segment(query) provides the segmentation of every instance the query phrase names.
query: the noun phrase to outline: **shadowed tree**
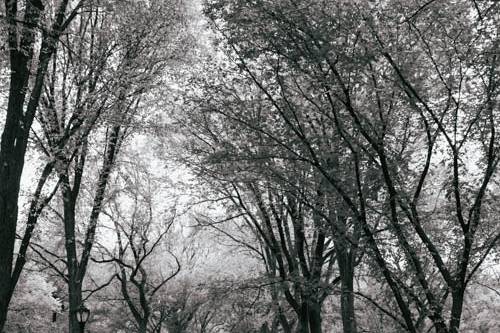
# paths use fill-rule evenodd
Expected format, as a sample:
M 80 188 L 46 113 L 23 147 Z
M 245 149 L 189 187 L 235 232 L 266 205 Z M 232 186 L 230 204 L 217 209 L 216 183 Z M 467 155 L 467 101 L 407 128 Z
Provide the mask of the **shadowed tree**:
M 57 48 L 59 38 L 77 15 L 83 1 L 78 2 L 72 8 L 67 0 L 56 1 L 55 8 L 46 8 L 41 0 L 31 0 L 25 1 L 23 10 L 20 9 L 20 1 L 14 0 L 5 0 L 4 5 L 7 35 L 6 35 L 9 58 L 9 89 L 6 116 L 0 144 L 0 331 L 5 323 L 9 304 L 23 264 L 17 265 L 18 269 L 13 273 L 14 249 L 18 216 L 18 205 L 21 175 L 23 170 L 29 135 L 43 89 L 43 85 L 50 60 Z M 20 255 L 19 260 L 24 261 L 24 254 Z M 27 239 L 31 230 L 27 228 Z
M 258 94 L 242 98 L 232 88 L 218 91 L 227 98 L 217 105 L 216 112 L 222 120 L 239 123 L 244 130 L 262 134 L 266 139 L 314 167 L 334 191 L 343 207 L 336 219 L 343 216 L 360 230 L 400 313 L 386 312 L 402 330 L 413 332 L 432 328 L 437 332 L 458 332 L 466 287 L 500 239 L 500 233 L 489 217 L 494 210 L 498 153 L 498 63 L 498 4 L 460 1 L 452 5 L 434 1 L 409 3 L 395 0 L 381 3 L 277 1 L 207 1 L 207 12 L 220 36 L 225 51 L 243 74 L 235 74 L 235 82 L 251 82 Z M 267 101 L 269 119 L 256 122 L 253 108 L 248 108 L 248 99 L 257 97 Z M 426 197 L 431 196 L 441 209 L 433 210 Z M 396 263 L 387 253 L 393 250 L 400 255 Z M 437 175 L 441 170 L 447 170 L 448 175 Z M 342 223 L 331 226 L 339 229 Z

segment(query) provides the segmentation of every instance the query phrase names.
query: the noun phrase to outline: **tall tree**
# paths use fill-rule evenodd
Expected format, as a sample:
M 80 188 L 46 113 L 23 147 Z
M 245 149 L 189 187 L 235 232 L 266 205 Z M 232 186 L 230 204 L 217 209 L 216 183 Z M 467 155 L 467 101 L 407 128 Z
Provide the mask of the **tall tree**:
M 336 216 L 334 197 L 319 173 L 313 168 L 266 138 L 262 133 L 256 132 L 245 126 L 258 126 L 269 121 L 266 102 L 252 95 L 256 91 L 245 86 L 246 81 L 235 75 L 233 80 L 227 74 L 225 80 L 202 83 L 200 100 L 194 99 L 195 110 L 184 114 L 180 126 L 189 138 L 187 163 L 196 174 L 213 188 L 215 195 L 212 199 L 224 203 L 229 215 L 220 221 L 201 219 L 204 225 L 210 225 L 252 251 L 261 258 L 266 268 L 271 288 L 276 288 L 296 314 L 301 332 L 321 332 L 322 322 L 321 315 L 323 302 L 330 293 L 334 284 L 341 280 L 333 276 L 337 256 L 333 239 L 348 236 L 329 226 L 332 216 Z M 253 241 L 237 235 L 218 227 L 222 221 L 240 221 L 240 228 L 250 229 Z M 289 320 L 278 311 L 276 315 L 284 329 L 290 331 Z M 352 286 L 354 259 L 349 261 L 351 268 L 342 271 L 345 277 L 349 276 Z M 337 247 L 344 255 L 350 251 L 350 243 L 346 241 L 344 247 Z M 275 134 L 286 141 L 286 128 L 285 133 Z M 231 94 L 234 101 L 226 101 L 227 94 Z M 292 147 L 294 142 L 285 142 L 286 147 Z M 216 72 L 211 71 L 209 80 L 214 78 Z M 213 96 L 209 101 L 205 101 L 205 95 Z M 343 269 L 348 263 L 343 259 Z M 248 112 L 242 115 L 242 107 Z M 353 250 L 351 258 L 357 257 Z M 353 321 L 353 314 L 349 320 Z M 353 297 L 352 291 L 348 294 Z
M 20 11 L 20 2 L 16 0 L 5 0 L 5 17 L 7 25 L 7 43 L 8 47 L 10 76 L 6 118 L 0 145 L 0 303 L 0 331 L 5 324 L 9 303 L 18 278 L 12 278 L 12 273 L 14 257 L 14 248 L 18 216 L 18 202 L 21 176 L 24 166 L 25 157 L 29 135 L 43 89 L 43 83 L 51 57 L 57 48 L 59 38 L 75 17 L 84 1 L 79 1 L 71 10 L 69 0 L 62 0 L 55 6 L 53 18 L 40 0 L 30 0 L 25 2 L 24 10 Z M 39 41 L 41 46 L 37 48 Z
M 141 99 L 152 92 L 165 68 L 183 49 L 177 44 L 186 36 L 179 33 L 183 19 L 183 9 L 178 2 L 165 2 L 153 1 L 143 8 L 132 2 L 125 8 L 112 3 L 102 2 L 93 3 L 74 27 L 74 34 L 66 39 L 68 50 L 54 58 L 51 79 L 45 92 L 44 111 L 40 116 L 41 127 L 46 141 L 46 150 L 55 161 L 55 168 L 61 184 L 60 189 L 65 242 L 67 274 L 64 278 L 68 284 L 69 310 L 69 328 L 72 333 L 78 330 L 76 312 L 83 303 L 82 288 L 94 244 L 99 217 L 106 199 L 108 184 L 123 140 L 140 123 L 138 112 L 142 106 Z M 89 212 L 84 239 L 80 247 L 78 241 L 78 209 L 82 207 L 81 193 L 86 180 L 94 175 L 97 179 L 94 189 L 94 194 L 89 205 Z M 90 149 L 102 149 L 102 165 L 97 174 L 93 174 L 87 163 L 91 156 Z
M 242 116 L 228 115 L 231 120 L 238 119 L 246 129 L 260 133 L 314 167 L 335 191 L 345 207 L 343 216 L 348 216 L 363 233 L 370 251 L 399 309 L 399 315 L 386 311 L 405 331 L 414 332 L 428 326 L 439 332 L 459 332 L 465 289 L 480 266 L 499 240 L 499 232 L 487 217 L 493 195 L 498 159 L 497 121 L 498 71 L 498 4 L 460 1 L 453 6 L 444 3 L 391 1 L 379 3 L 340 2 L 336 3 L 292 1 L 272 2 L 208 1 L 207 11 L 223 41 L 227 52 L 268 103 L 273 122 L 249 122 L 248 110 L 242 106 Z M 423 196 L 432 194 L 446 209 L 448 216 L 443 216 L 430 208 Z M 394 241 L 390 244 L 402 254 L 397 263 L 385 254 L 387 236 Z M 231 103 L 243 104 L 229 91 L 223 108 L 227 110 Z M 448 195 L 441 194 L 430 185 L 431 181 L 438 182 Z M 448 170 L 450 178 L 433 177 L 441 168 Z M 472 149 L 477 149 L 472 162 L 465 162 Z M 415 311 L 428 319 L 423 321 L 413 317 Z M 406 268 L 406 280 L 398 268 L 402 264 Z M 283 139 L 283 129 L 287 129 L 288 139 Z M 384 231 L 378 232 L 377 225 L 382 226 Z M 445 19 L 460 16 L 460 20 Z

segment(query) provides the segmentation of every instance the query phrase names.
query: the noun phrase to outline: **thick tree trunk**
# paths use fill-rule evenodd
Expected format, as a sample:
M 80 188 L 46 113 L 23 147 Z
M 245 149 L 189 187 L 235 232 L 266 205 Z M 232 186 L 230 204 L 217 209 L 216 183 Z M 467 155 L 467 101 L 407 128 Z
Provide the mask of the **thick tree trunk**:
M 342 280 L 341 285 L 341 314 L 343 325 L 343 333 L 357 333 L 357 327 L 355 317 L 354 302 L 353 287 L 353 283 L 352 279 L 346 279 L 347 281 Z
M 25 101 L 27 85 L 29 76 L 28 66 L 30 58 L 22 52 L 15 50 L 11 50 L 11 71 L 7 115 L 1 139 L 0 150 L 0 332 L 3 328 L 6 320 L 8 308 L 13 288 L 11 278 L 14 254 L 14 249 L 18 210 L 18 200 L 22 170 L 24 165 L 24 151 L 22 141 L 27 133 L 23 129 L 23 106 Z
M 316 302 L 314 303 L 309 303 L 308 309 L 309 315 L 308 314 L 309 320 L 309 327 L 310 333 L 322 333 L 322 324 L 321 309 L 321 305 Z
M 9 235 L 15 235 L 17 216 L 17 201 L 1 193 L 0 196 L 0 275 L 0 332 L 3 328 L 7 318 L 8 307 L 10 302 L 13 287 L 11 283 L 12 262 L 15 236 L 14 238 Z
M 300 310 L 298 314 L 298 318 L 297 333 L 309 333 L 309 313 L 307 309 L 307 303 L 303 302 L 300 308 Z
M 355 316 L 354 304 L 353 285 L 353 281 L 346 279 L 348 281 L 341 281 L 341 314 L 343 326 L 343 333 L 357 333 L 357 328 Z

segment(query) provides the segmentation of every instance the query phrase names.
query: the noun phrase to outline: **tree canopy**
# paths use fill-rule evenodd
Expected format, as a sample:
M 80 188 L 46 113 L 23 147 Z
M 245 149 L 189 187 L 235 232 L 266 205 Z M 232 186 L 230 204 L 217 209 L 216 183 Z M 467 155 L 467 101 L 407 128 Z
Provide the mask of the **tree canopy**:
M 499 330 L 498 307 L 500 300 L 499 225 L 500 153 L 500 3 L 496 1 L 450 0 L 386 0 L 382 1 L 224 0 L 185 1 L 179 0 L 7 0 L 1 5 L 0 102 L 3 131 L 0 141 L 0 332 L 76 331 L 160 333 L 209 332 L 279 333 L 366 332 L 493 332 Z M 90 309 L 89 321 L 79 322 L 79 311 Z

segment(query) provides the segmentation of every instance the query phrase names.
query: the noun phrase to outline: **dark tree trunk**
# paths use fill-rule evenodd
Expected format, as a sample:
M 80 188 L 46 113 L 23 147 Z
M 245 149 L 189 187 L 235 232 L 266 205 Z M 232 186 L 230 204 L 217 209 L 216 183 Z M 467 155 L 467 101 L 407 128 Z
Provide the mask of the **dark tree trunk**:
M 354 262 L 352 252 L 347 247 L 346 240 L 338 240 L 336 248 L 337 260 L 341 283 L 341 315 L 343 326 L 343 333 L 357 333 L 357 328 L 355 316 L 353 287 L 354 269 Z
M 459 331 L 460 323 L 463 307 L 465 288 L 465 286 L 461 283 L 456 290 L 452 291 L 452 305 L 451 314 L 452 316 L 450 320 L 450 328 L 449 333 L 458 333 Z
M 73 188 L 71 185 L 68 168 L 70 162 L 63 156 L 59 156 L 60 166 L 59 174 L 63 199 L 66 258 L 68 271 L 69 307 L 69 319 L 70 333 L 75 333 L 79 332 L 79 327 L 75 316 L 76 312 L 82 304 L 82 286 L 91 252 L 94 241 L 95 232 L 99 215 L 100 214 L 105 195 L 106 188 L 114 161 L 118 150 L 120 133 L 120 126 L 114 126 L 110 137 L 108 141 L 106 154 L 103 162 L 103 166 L 99 173 L 97 185 L 98 185 L 94 198 L 92 209 L 80 261 L 76 245 L 76 219 L 75 210 L 81 185 L 87 149 L 85 143 L 82 145 L 78 162 L 73 179 Z
M 56 47 L 57 40 L 62 30 L 68 0 L 61 1 L 57 10 L 56 18 L 51 29 L 53 33 L 45 33 L 42 41 L 34 83 L 25 111 L 25 106 L 28 89 L 28 83 L 31 76 L 31 68 L 38 25 L 43 5 L 26 0 L 22 28 L 18 24 L 18 0 L 5 0 L 5 15 L 8 32 L 7 40 L 9 49 L 10 71 L 9 91 L 6 118 L 0 145 L 0 332 L 2 331 L 6 321 L 9 304 L 13 294 L 20 271 L 16 273 L 17 277 L 12 278 L 12 273 L 14 258 L 14 248 L 16 235 L 19 191 L 29 133 L 41 95 L 43 84 L 49 61 Z M 70 18 L 64 23 L 69 23 Z M 19 265 L 19 270 L 24 265 Z
M 77 311 L 82 304 L 81 291 L 81 282 L 74 279 L 71 279 L 69 283 L 69 333 L 80 333 L 80 325 L 77 319 L 76 315 Z
M 281 308 L 281 306 L 278 311 L 278 320 L 279 324 L 282 328 L 284 333 L 292 333 L 292 324 L 291 326 L 288 320 L 284 314 Z
M 76 195 L 71 188 L 67 174 L 64 174 L 60 176 L 62 180 L 63 204 L 64 208 L 64 221 L 65 239 L 66 257 L 68 273 L 69 315 L 69 333 L 79 333 L 79 324 L 76 317 L 76 313 L 81 305 L 82 298 L 81 293 L 81 281 L 79 278 L 79 273 L 76 247 L 75 228 L 75 217 Z
M 309 314 L 307 308 L 307 303 L 303 302 L 301 305 L 298 315 L 298 318 L 297 333 L 309 333 L 309 320 L 308 316 Z
M 322 323 L 321 310 L 321 306 L 319 303 L 315 302 L 313 303 L 309 303 L 308 308 L 309 316 L 308 314 L 309 320 L 309 327 L 310 333 L 322 333 Z
M 139 322 L 138 331 L 138 333 L 147 333 L 147 319 L 144 320 Z
M 23 109 L 29 76 L 28 67 L 30 63 L 32 52 L 32 46 L 27 54 L 13 45 L 9 45 L 11 49 L 10 57 L 11 67 L 10 81 L 6 120 L 1 138 L 0 151 L 0 330 L 2 330 L 5 323 L 9 304 L 13 288 L 11 278 L 13 262 L 18 209 L 18 200 L 20 185 L 20 180 L 24 163 L 23 139 L 27 133 L 24 129 Z M 18 29 L 14 25 L 9 29 Z M 10 21 L 11 26 L 16 24 Z
M 321 308 L 321 304 L 315 301 L 307 300 L 302 303 L 298 316 L 298 320 L 297 333 L 322 333 L 322 325 Z

